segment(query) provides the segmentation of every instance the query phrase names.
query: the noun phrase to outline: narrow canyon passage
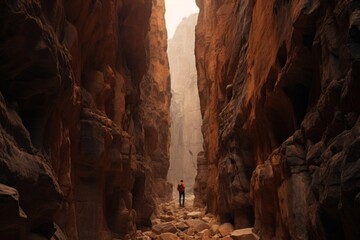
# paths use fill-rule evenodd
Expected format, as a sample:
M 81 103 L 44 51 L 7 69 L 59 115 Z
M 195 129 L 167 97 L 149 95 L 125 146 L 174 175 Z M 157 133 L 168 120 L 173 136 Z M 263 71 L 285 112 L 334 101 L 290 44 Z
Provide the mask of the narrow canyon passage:
M 0 239 L 9 240 L 174 240 L 179 239 L 344 240 L 358 240 L 360 235 L 360 7 L 359 0 L 239 0 L 175 0 L 178 9 L 188 1 L 196 4 L 200 12 L 184 19 L 175 33 L 169 39 L 165 23 L 166 0 L 1 0 L 0 5 Z M 180 179 L 185 179 L 187 198 L 184 208 L 178 207 L 176 185 Z
M 182 180 L 186 183 L 186 189 L 188 194 L 193 194 L 195 179 L 197 172 L 197 163 L 198 155 L 201 154 L 203 147 L 201 128 L 202 121 L 201 117 L 200 106 L 197 83 L 197 77 L 194 52 L 195 46 L 195 27 L 197 20 L 197 13 L 184 18 L 177 27 L 174 36 L 168 42 L 168 53 L 171 81 L 171 90 L 172 96 L 170 109 L 171 119 L 171 126 L 170 131 L 171 135 L 170 154 L 170 165 L 167 180 L 174 185 L 173 191 L 177 194 L 176 185 Z

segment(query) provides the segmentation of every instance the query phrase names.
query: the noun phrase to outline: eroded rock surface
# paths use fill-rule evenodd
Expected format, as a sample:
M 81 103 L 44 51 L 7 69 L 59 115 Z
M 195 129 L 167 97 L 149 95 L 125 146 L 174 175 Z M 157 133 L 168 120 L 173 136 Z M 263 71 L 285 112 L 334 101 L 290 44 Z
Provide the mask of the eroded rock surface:
M 150 225 L 150 219 L 155 207 L 154 199 L 165 200 L 171 197 L 171 185 L 166 182 L 166 176 L 169 165 L 170 123 L 169 111 L 170 101 L 170 87 L 169 68 L 166 53 L 167 41 L 164 17 L 164 1 L 129 1 L 125 0 L 115 1 L 105 0 L 89 1 L 10 1 L 6 0 L 0 2 L 0 17 L 2 25 L 0 32 L 0 89 L 1 147 L 0 182 L 14 189 L 14 194 L 7 194 L 6 201 L 15 215 L 11 217 L 1 212 L 0 239 L 23 239 L 29 235 L 49 238 L 55 232 L 70 239 L 101 239 L 128 238 L 135 235 L 136 226 Z M 16 212 L 16 202 L 12 196 L 18 191 L 18 203 L 27 218 Z
M 359 136 L 359 58 L 359 4 L 355 1 L 285 1 L 281 0 L 259 1 L 205 1 L 197 0 L 200 10 L 196 32 L 196 59 L 200 100 L 203 119 L 204 150 L 206 162 L 206 174 L 202 168 L 202 176 L 207 176 L 206 200 L 208 211 L 219 214 L 222 222 L 231 222 L 237 228 L 255 227 L 262 239 L 355 239 L 359 234 L 359 181 L 360 167 L 358 140 Z

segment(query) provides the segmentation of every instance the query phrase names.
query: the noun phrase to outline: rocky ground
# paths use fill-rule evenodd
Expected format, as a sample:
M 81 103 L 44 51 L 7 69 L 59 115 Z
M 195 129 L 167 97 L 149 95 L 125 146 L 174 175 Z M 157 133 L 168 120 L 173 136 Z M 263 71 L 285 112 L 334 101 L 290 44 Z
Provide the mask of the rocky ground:
M 152 220 L 153 225 L 151 229 L 138 230 L 136 239 L 147 240 L 156 240 L 199 239 L 203 240 L 208 239 L 224 239 L 229 240 L 233 239 L 238 240 L 259 240 L 260 238 L 254 233 L 252 228 L 240 229 L 234 229 L 233 225 L 230 223 L 219 224 L 218 218 L 211 214 L 206 214 L 206 210 L 203 208 L 194 208 L 193 203 L 194 197 L 192 196 L 186 198 L 185 207 L 179 207 L 177 199 L 166 203 L 160 204 Z

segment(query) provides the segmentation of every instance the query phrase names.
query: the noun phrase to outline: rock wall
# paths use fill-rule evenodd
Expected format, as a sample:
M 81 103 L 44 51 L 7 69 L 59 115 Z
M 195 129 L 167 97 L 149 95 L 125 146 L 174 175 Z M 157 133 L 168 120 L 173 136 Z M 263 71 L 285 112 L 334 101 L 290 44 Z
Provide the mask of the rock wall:
M 2 25 L 0 32 L 0 105 L 1 126 L 0 191 L 5 200 L 1 205 L 0 230 L 0 239 L 47 239 L 55 232 L 58 237 L 66 235 L 68 239 L 100 239 L 129 238 L 136 229 L 136 225 L 149 225 L 151 215 L 155 207 L 155 199 L 165 200 L 171 196 L 171 186 L 166 181 L 166 174 L 169 166 L 170 124 L 170 83 L 168 62 L 166 53 L 167 39 L 164 18 L 164 1 L 119 0 L 49 1 L 22 0 L 14 1 L 5 1 L 0 2 L 0 17 Z
M 272 0 L 268 1 L 234 1 L 226 0 L 221 2 L 197 0 L 200 10 L 196 32 L 196 57 L 199 91 L 203 121 L 204 146 L 206 162 L 206 174 L 208 178 L 206 192 L 198 201 L 206 202 L 209 211 L 219 214 L 222 221 L 232 221 L 237 229 L 254 225 L 262 239 L 356 239 L 359 234 L 359 189 L 360 164 L 358 143 L 360 134 L 359 103 L 359 19 L 360 6 L 357 1 L 301 1 Z
M 202 150 L 201 116 L 199 98 L 197 84 L 197 77 L 195 65 L 194 47 L 195 45 L 195 27 L 197 20 L 197 14 L 193 14 L 186 18 L 184 18 L 177 28 L 173 38 L 168 41 L 168 53 L 171 76 L 171 89 L 172 95 L 170 113 L 171 111 L 171 133 L 172 139 L 170 147 L 170 166 L 168 176 L 168 180 L 175 185 L 182 179 L 184 179 L 188 194 L 193 191 L 194 184 L 197 166 L 196 165 L 197 154 Z

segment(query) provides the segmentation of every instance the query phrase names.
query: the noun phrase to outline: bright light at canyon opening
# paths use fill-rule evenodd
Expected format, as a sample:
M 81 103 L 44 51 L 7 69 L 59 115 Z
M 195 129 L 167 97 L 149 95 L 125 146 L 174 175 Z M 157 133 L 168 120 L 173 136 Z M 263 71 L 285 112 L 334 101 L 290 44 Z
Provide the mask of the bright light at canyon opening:
M 171 113 L 171 127 L 170 164 L 167 179 L 174 187 L 174 194 L 176 194 L 176 184 L 182 179 L 185 181 L 187 196 L 193 192 L 197 170 L 197 162 L 199 153 L 202 152 L 202 141 L 201 126 L 202 122 L 197 84 L 197 76 L 195 64 L 194 48 L 195 38 L 195 27 L 197 20 L 197 14 L 199 10 L 195 3 L 195 0 L 166 0 L 166 15 L 165 15 L 168 34 L 168 50 L 167 50 L 170 68 L 171 80 L 171 91 L 172 95 L 170 111 Z
M 195 2 L 195 0 L 165 0 L 166 10 L 165 17 L 166 21 L 166 25 L 169 39 L 172 38 L 176 28 L 183 18 L 188 16 L 194 13 L 197 13 L 199 10 Z

